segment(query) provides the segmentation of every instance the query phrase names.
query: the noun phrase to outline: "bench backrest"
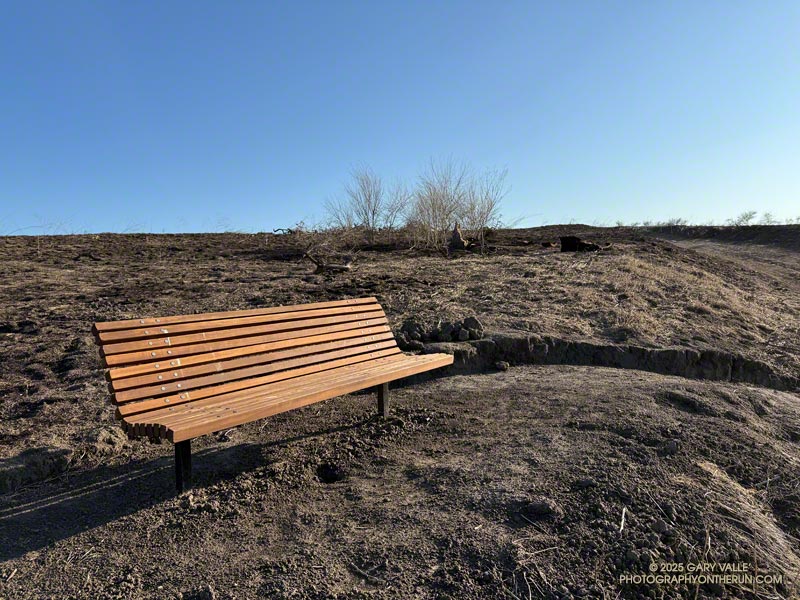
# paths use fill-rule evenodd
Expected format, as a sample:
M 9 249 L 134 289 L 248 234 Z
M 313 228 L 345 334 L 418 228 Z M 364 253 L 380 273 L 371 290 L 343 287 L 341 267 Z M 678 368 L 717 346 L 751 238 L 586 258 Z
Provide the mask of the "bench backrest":
M 112 402 L 117 405 L 117 417 L 122 417 L 275 382 L 400 353 L 384 312 L 375 298 L 365 298 L 238 311 L 137 319 L 96 323 L 93 328 L 106 367 Z

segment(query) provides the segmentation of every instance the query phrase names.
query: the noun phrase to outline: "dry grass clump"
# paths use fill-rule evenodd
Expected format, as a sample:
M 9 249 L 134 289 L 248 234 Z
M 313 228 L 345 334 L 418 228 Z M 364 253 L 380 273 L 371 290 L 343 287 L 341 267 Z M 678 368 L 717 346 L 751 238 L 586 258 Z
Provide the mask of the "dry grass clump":
M 412 316 L 425 320 L 456 318 L 476 314 L 489 329 L 526 331 L 534 334 L 637 344 L 656 347 L 683 346 L 729 350 L 790 368 L 799 362 L 792 335 L 800 323 L 799 314 L 783 295 L 771 288 L 768 281 L 746 276 L 732 277 L 732 273 L 691 253 L 677 250 L 645 252 L 634 244 L 591 255 L 564 254 L 545 250 L 532 250 L 522 255 L 467 256 L 450 261 L 437 257 L 373 256 L 358 267 L 358 279 L 373 280 L 391 273 L 382 290 L 384 303 L 397 323 Z
M 742 486 L 717 465 L 707 461 L 701 461 L 697 463 L 703 475 L 698 483 L 706 490 L 717 513 L 733 526 L 729 529 L 742 547 L 752 548 L 754 570 L 760 567 L 762 573 L 783 574 L 787 579 L 800 573 L 800 556 L 794 551 L 798 540 L 793 540 L 778 524 L 768 507 L 764 507 L 753 491 Z

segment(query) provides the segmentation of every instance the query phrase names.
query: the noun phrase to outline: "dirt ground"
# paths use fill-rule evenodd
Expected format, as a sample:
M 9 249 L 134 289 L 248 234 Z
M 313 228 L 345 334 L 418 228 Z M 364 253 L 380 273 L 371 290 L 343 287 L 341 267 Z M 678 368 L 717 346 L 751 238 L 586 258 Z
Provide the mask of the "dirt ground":
M 377 248 L 359 253 L 352 273 L 315 276 L 287 236 L 216 234 L 186 236 L 124 235 L 0 238 L 0 418 L 0 598 L 564 598 L 793 597 L 800 577 L 800 394 L 738 384 L 691 380 L 638 371 L 568 366 L 521 366 L 502 372 L 443 377 L 392 391 L 393 419 L 376 420 L 374 396 L 357 393 L 195 441 L 196 489 L 179 497 L 173 496 L 171 448 L 119 437 L 89 327 L 96 320 L 235 309 L 370 295 L 378 296 L 396 329 L 409 316 L 429 323 L 475 315 L 489 331 L 518 331 L 567 339 L 730 351 L 767 364 L 777 372 L 797 377 L 800 369 L 800 227 L 786 227 L 742 234 L 602 229 L 574 226 L 498 232 L 489 256 L 445 257 Z M 635 583 L 633 576 L 699 563 L 743 565 L 768 580 L 760 584 Z M 609 247 L 596 254 L 565 254 L 541 245 L 569 232 Z

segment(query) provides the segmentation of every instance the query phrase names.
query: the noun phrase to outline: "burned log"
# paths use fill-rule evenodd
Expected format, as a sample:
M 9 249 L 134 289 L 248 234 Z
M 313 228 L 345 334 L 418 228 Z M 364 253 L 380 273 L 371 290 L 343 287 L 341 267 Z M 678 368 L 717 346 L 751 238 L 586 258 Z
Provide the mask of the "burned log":
M 562 236 L 560 239 L 561 247 L 560 252 L 592 252 L 601 250 L 600 246 L 596 244 L 582 241 L 579 237 L 573 236 Z
M 456 223 L 452 232 L 450 239 L 448 243 L 448 249 L 451 251 L 466 250 L 470 247 L 470 243 L 463 237 L 458 223 Z
M 322 260 L 315 258 L 310 254 L 307 251 L 303 256 L 316 265 L 315 274 L 318 274 L 331 272 L 335 273 L 348 271 L 352 269 L 353 258 L 349 256 L 345 263 L 327 263 Z

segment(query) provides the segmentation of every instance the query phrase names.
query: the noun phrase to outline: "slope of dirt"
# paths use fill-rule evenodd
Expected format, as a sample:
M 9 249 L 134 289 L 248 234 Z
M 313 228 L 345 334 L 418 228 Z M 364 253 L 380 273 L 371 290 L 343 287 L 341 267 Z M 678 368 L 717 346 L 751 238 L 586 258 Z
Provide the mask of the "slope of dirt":
M 620 583 L 622 576 L 649 572 L 653 563 L 741 562 L 788 583 L 800 567 L 800 405 L 791 394 L 729 384 L 703 383 L 639 372 L 581 367 L 519 367 L 503 373 L 453 377 L 393 391 L 393 419 L 373 420 L 374 395 L 346 396 L 238 429 L 227 442 L 205 437 L 196 444 L 196 489 L 181 497 L 171 498 L 169 448 L 136 443 L 126 452 L 0 499 L 1 560 L 0 596 L 11 598 L 568 598 L 789 597 L 795 584 L 763 585 L 754 591 L 734 586 Z
M 577 341 L 621 343 L 651 348 L 672 347 L 725 351 L 767 364 L 778 374 L 796 377 L 800 366 L 800 295 L 794 293 L 797 282 L 744 267 L 729 260 L 644 237 L 636 230 L 563 226 L 497 232 L 495 253 L 485 257 L 468 255 L 453 259 L 402 252 L 361 252 L 353 271 L 331 276 L 314 275 L 290 236 L 273 236 L 268 247 L 262 235 L 217 234 L 199 235 L 103 235 L 0 238 L 0 345 L 4 359 L 0 365 L 0 441 L 0 459 L 30 448 L 74 449 L 94 437 L 100 425 L 114 425 L 90 332 L 91 322 L 154 315 L 227 310 L 372 295 L 378 296 L 395 327 L 412 317 L 430 325 L 476 314 L 488 331 L 510 331 Z M 555 240 L 570 232 L 611 247 L 599 253 L 571 254 L 540 246 L 542 240 Z
M 603 345 L 727 352 L 760 363 L 784 377 L 800 376 L 800 312 L 796 252 L 784 244 L 768 246 L 700 239 L 659 240 L 640 230 L 560 226 L 495 232 L 490 255 L 451 258 L 377 248 L 359 253 L 353 271 L 323 277 L 301 260 L 303 241 L 287 235 L 104 235 L 0 238 L 0 555 L 0 598 L 90 598 L 433 597 L 681 597 L 719 593 L 737 597 L 787 597 L 792 586 L 756 590 L 620 585 L 620 574 L 643 572 L 653 561 L 740 560 L 789 579 L 797 569 L 800 435 L 796 394 L 737 384 L 695 381 L 636 371 L 556 366 L 515 368 L 505 373 L 441 379 L 396 391 L 398 419 L 383 423 L 370 419 L 373 400 L 360 395 L 330 401 L 196 442 L 199 490 L 173 499 L 171 448 L 127 441 L 116 426 L 90 330 L 93 321 L 154 315 L 227 310 L 370 295 L 378 296 L 396 329 L 409 317 L 431 326 L 476 314 L 488 332 Z M 563 254 L 541 244 L 571 233 L 606 247 L 593 254 Z

